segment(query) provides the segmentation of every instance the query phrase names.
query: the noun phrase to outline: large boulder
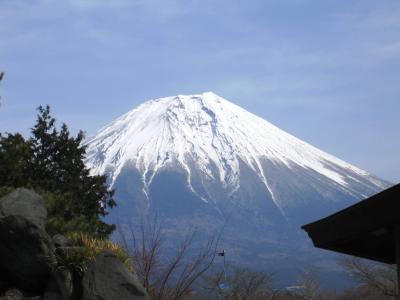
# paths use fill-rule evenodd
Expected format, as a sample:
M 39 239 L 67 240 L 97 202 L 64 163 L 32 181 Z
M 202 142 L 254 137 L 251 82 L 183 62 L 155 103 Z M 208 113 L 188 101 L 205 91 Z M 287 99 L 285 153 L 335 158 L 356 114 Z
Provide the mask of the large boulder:
M 22 292 L 16 289 L 9 289 L 11 290 L 7 290 L 1 298 L 0 296 L 0 300 L 24 300 L 24 297 Z
M 64 300 L 68 299 L 69 300 L 69 298 L 64 298 L 62 295 L 58 285 L 55 279 L 56 278 L 51 277 L 50 278 L 47 283 L 46 288 L 46 289 L 43 296 L 43 300 Z
M 62 295 L 63 299 L 66 300 L 75 299 L 76 297 L 77 292 L 77 288 L 74 284 L 74 278 L 73 274 L 68 268 L 64 267 L 59 267 L 53 272 L 53 276 L 56 282 L 61 295 Z
M 21 216 L 28 220 L 32 223 L 41 229 L 45 230 L 47 219 L 47 209 L 46 204 L 42 197 L 33 191 L 25 188 L 17 188 L 17 189 L 0 199 L 0 217 L 5 216 Z
M 41 197 L 33 192 L 25 189 L 17 189 L 17 190 L 1 199 L 0 200 L 0 280 L 5 279 L 11 284 L 16 287 L 33 294 L 37 294 L 43 291 L 52 268 L 56 263 L 53 246 L 50 238 L 47 234 L 44 229 L 46 222 L 47 211 L 45 203 Z
M 56 248 L 60 248 L 61 249 L 71 246 L 71 244 L 70 240 L 63 235 L 59 234 L 57 234 L 52 237 L 52 239 L 53 243 Z
M 79 285 L 76 281 L 74 287 L 74 279 L 73 273 L 66 267 L 57 267 L 53 272 L 47 283 L 44 295 L 43 296 L 43 300 L 70 300 L 79 299 L 78 295 L 80 290 L 78 289 Z
M 130 272 L 116 256 L 113 252 L 104 252 L 97 257 L 93 262 L 89 263 L 85 272 L 82 282 L 83 293 L 82 300 L 112 300 L 116 299 L 123 300 L 147 300 L 148 298 L 146 291 L 139 282 L 136 275 Z

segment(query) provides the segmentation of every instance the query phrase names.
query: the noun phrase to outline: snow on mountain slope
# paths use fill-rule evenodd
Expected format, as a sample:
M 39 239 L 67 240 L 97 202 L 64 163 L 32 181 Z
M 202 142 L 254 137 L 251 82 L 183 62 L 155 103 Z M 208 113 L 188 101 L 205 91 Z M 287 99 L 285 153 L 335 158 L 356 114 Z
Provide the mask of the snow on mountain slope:
M 372 186 L 376 191 L 387 187 L 387 183 L 371 175 L 364 171 L 318 149 L 281 130 L 268 122 L 211 92 L 195 95 L 182 95 L 151 100 L 130 111 L 102 129 L 93 137 L 87 140 L 87 165 L 95 174 L 108 174 L 112 186 L 124 166 L 128 164 L 135 167 L 142 175 L 143 193 L 148 194 L 151 183 L 157 173 L 168 166 L 178 165 L 186 171 L 188 187 L 205 202 L 211 201 L 207 195 L 201 192 L 192 185 L 193 177 L 193 167 L 200 171 L 206 179 L 218 182 L 231 195 L 241 187 L 240 175 L 242 162 L 252 170 L 265 187 L 277 207 L 284 213 L 285 199 L 275 196 L 275 191 L 271 184 L 272 176 L 263 163 L 266 160 L 273 164 L 290 170 L 300 168 L 316 173 L 339 189 L 359 198 L 367 195 L 360 194 L 360 186 L 367 189 Z M 358 187 L 354 188 L 354 181 Z

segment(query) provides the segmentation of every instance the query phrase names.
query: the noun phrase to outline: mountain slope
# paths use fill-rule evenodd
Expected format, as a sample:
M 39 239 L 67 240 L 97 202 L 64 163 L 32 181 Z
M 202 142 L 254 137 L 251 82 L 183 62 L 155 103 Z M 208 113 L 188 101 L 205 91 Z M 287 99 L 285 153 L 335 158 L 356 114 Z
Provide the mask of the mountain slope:
M 212 233 L 220 226 L 225 226 L 223 241 L 237 262 L 252 263 L 265 268 L 274 262 L 281 261 L 282 269 L 285 264 L 298 267 L 300 263 L 306 264 L 308 258 L 318 261 L 308 241 L 299 229 L 300 225 L 333 212 L 388 187 L 389 183 L 318 149 L 281 130 L 275 126 L 216 95 L 209 92 L 204 94 L 169 97 L 148 101 L 120 117 L 102 129 L 93 137 L 87 140 L 87 165 L 95 174 L 108 174 L 111 186 L 116 188 L 117 208 L 112 211 L 111 218 L 114 223 L 128 223 L 140 215 L 155 212 L 164 217 L 169 231 L 178 236 L 187 228 L 197 227 L 200 231 Z M 251 258 L 244 259 L 250 252 Z
M 187 174 L 187 184 L 204 201 L 219 201 L 204 191 L 204 186 L 196 187 L 192 184 L 195 180 L 192 170 L 196 169 L 203 182 L 213 181 L 221 185 L 228 194 L 233 194 L 240 188 L 240 163 L 250 169 L 262 183 L 277 207 L 284 215 L 286 206 L 290 205 L 291 200 L 275 195 L 275 176 L 263 161 L 287 170 L 301 169 L 319 175 L 321 179 L 352 196 L 362 198 L 387 186 L 384 182 L 362 170 L 332 156 L 294 137 L 271 124 L 210 92 L 199 95 L 170 97 L 149 101 L 119 118 L 108 126 L 99 131 L 97 135 L 88 141 L 87 165 L 97 173 L 107 173 L 110 177 L 113 186 L 123 167 L 129 164 L 137 169 L 142 175 L 143 191 L 148 197 L 148 190 L 156 174 L 162 169 L 175 164 L 180 166 Z

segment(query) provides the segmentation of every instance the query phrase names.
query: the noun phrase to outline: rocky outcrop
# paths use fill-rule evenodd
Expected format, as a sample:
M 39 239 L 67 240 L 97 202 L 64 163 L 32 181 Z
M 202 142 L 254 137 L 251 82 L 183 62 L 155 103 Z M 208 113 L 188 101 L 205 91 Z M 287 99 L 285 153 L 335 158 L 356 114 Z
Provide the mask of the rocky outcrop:
M 68 268 L 64 267 L 58 267 L 53 273 L 53 277 L 55 281 L 57 284 L 59 292 L 62 297 L 62 299 L 74 299 L 78 298 L 78 287 L 74 286 L 74 278 L 73 274 Z
M 42 231 L 24 218 L 19 216 L 9 216 L 0 218 L 0 235 L 1 239 L 0 254 L 0 276 L 5 276 L 8 281 L 15 286 L 31 292 L 41 292 L 44 288 L 46 282 L 51 272 L 52 264 L 55 264 L 55 258 L 52 249 L 53 248 L 46 233 Z
M 70 242 L 65 236 L 60 234 L 57 234 L 52 237 L 52 240 L 56 248 L 62 248 L 60 249 L 71 246 L 70 245 Z
M 119 261 L 115 254 L 111 252 L 104 252 L 97 257 L 95 261 L 91 262 L 88 266 L 82 281 L 83 293 L 82 300 L 116 299 L 125 300 L 143 300 L 148 299 L 147 293 L 134 274 L 128 271 L 121 261 Z
M 7 216 L 20 216 L 25 218 L 31 223 L 35 225 L 42 230 L 45 231 L 45 228 L 47 220 L 47 209 L 46 204 L 42 197 L 33 191 L 25 188 L 19 188 L 0 199 L 0 217 Z
M 6 291 L 2 297 L 0 297 L 0 300 L 23 300 L 24 298 L 23 293 L 20 291 L 16 289 L 10 289 Z
M 60 290 L 56 281 L 52 276 L 48 281 L 46 287 L 46 289 L 43 296 L 43 300 L 64 300 L 69 298 L 63 298 L 63 296 L 61 294 Z
M 42 198 L 33 192 L 25 189 L 18 189 L 0 200 L 0 237 L 1 242 L 0 251 L 0 276 L 14 286 L 32 293 L 37 293 L 42 291 L 51 272 L 52 267 L 56 262 L 51 241 L 45 230 L 45 224 L 47 215 L 47 211 L 45 203 Z
M 143 300 L 148 300 L 147 293 L 140 284 L 136 275 L 128 270 L 117 258 L 112 252 L 106 252 L 101 254 L 87 266 L 82 278 L 72 271 L 66 266 L 58 263 L 56 258 L 65 251 L 71 248 L 70 242 L 65 236 L 58 234 L 50 238 L 45 229 L 47 220 L 47 210 L 45 201 L 36 193 L 28 189 L 20 188 L 0 199 L 0 300 L 84 300 L 114 300 L 118 299 Z

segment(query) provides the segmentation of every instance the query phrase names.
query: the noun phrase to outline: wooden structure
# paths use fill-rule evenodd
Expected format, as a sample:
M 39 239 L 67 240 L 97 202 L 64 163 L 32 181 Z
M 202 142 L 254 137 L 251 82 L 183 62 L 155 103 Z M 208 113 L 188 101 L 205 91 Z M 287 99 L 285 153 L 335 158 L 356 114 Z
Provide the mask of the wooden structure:
M 315 247 L 321 248 L 390 264 L 397 264 L 398 282 L 400 287 L 400 183 L 356 204 L 327 217 L 301 227 L 308 233 Z

